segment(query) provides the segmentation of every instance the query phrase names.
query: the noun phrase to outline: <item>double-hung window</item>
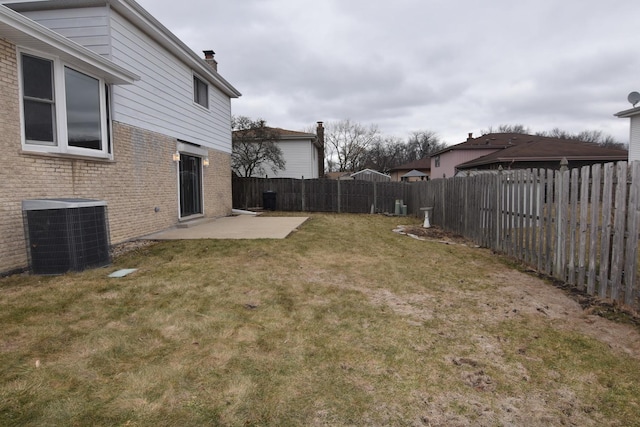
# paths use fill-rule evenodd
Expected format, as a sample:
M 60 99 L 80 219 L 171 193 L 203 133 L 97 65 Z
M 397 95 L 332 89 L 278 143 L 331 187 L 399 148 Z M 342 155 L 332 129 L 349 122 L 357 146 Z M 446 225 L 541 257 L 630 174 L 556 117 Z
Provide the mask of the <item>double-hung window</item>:
M 104 81 L 53 58 L 21 52 L 20 56 L 23 129 L 23 148 L 28 151 L 47 152 L 102 157 L 108 157 L 109 151 L 106 93 L 107 89 Z
M 207 83 L 198 77 L 194 75 L 193 80 L 194 102 L 200 105 L 205 108 L 209 109 L 208 92 L 208 87 Z

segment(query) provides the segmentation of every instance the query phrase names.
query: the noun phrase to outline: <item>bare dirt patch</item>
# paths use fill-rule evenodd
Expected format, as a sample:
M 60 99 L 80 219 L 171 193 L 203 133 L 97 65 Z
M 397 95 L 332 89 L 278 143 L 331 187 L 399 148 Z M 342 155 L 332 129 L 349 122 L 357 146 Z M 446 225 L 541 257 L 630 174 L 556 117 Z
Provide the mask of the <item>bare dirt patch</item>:
M 570 285 L 543 276 L 523 266 L 522 271 L 506 269 L 494 274 L 494 278 L 497 282 L 511 284 L 502 290 L 501 300 L 506 300 L 510 308 L 502 313 L 489 309 L 485 314 L 487 319 L 503 319 L 526 315 L 545 316 L 556 321 L 564 329 L 578 331 L 605 343 L 610 347 L 624 352 L 633 357 L 640 359 L 640 315 L 630 308 L 590 295 Z M 457 244 L 474 247 L 473 243 L 463 237 L 436 227 L 426 228 L 418 226 L 399 226 L 393 231 L 422 240 L 435 241 L 446 244 Z M 491 297 L 484 302 L 485 307 L 495 307 L 495 298 Z M 629 325 L 635 326 L 629 329 Z
M 112 259 L 117 258 L 125 254 L 133 252 L 135 253 L 140 251 L 159 242 L 152 240 L 133 240 L 131 241 L 123 242 L 112 246 L 111 251 L 111 255 Z
M 555 327 L 565 330 L 576 331 L 593 338 L 606 344 L 612 349 L 623 352 L 635 358 L 640 360 L 640 332 L 627 324 L 615 322 L 605 318 L 600 315 L 599 307 L 605 307 L 610 304 L 595 298 L 589 298 L 589 307 L 585 310 L 580 302 L 565 290 L 552 286 L 548 283 L 536 277 L 514 270 L 503 270 L 493 276 L 495 280 L 509 285 L 500 289 L 507 308 L 501 313 L 497 310 L 487 309 L 486 317 L 496 320 L 528 315 L 539 317 L 545 317 L 551 320 Z M 488 300 L 486 307 L 490 307 Z
M 441 229 L 437 227 L 426 228 L 418 226 L 412 226 L 398 225 L 394 231 L 400 234 L 405 234 L 412 238 L 416 238 L 419 240 L 435 241 L 446 244 L 458 244 L 474 246 L 473 243 L 461 236 Z

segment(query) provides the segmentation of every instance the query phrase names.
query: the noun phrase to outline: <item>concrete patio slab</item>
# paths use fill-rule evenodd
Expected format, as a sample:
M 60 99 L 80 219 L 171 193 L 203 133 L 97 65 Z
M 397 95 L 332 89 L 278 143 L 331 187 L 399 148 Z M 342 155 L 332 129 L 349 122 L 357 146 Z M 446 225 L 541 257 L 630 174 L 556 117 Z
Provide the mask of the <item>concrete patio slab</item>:
M 283 239 L 306 221 L 309 217 L 269 217 L 246 215 L 240 215 L 220 218 L 184 228 L 174 228 L 143 237 L 148 240 L 177 240 L 200 239 Z

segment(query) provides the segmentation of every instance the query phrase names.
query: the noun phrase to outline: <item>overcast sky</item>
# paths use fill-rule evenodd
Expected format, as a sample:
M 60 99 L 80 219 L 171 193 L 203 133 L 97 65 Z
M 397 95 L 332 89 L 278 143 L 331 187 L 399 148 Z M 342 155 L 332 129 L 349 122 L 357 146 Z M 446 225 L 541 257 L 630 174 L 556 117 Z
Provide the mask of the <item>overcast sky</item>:
M 640 0 L 467 0 L 180 0 L 136 0 L 198 54 L 207 49 L 215 50 L 219 73 L 244 95 L 232 102 L 233 114 L 265 119 L 270 126 L 305 131 L 317 122 L 349 119 L 366 125 L 375 123 L 384 135 L 406 138 L 413 130 L 432 130 L 450 145 L 464 141 L 470 131 L 477 137 L 482 129 L 503 124 L 522 124 L 537 132 L 557 127 L 567 131 L 599 130 L 627 144 L 630 120 L 616 118 L 612 114 L 632 107 L 626 99 L 630 91 L 640 91 Z

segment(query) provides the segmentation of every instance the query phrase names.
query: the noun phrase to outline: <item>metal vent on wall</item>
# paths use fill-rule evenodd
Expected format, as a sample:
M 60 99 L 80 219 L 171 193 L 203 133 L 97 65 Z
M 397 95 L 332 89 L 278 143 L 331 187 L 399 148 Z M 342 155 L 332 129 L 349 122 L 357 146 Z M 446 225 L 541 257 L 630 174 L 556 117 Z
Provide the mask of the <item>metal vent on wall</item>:
M 62 274 L 69 271 L 82 271 L 88 268 L 105 266 L 111 263 L 109 250 L 110 244 L 106 201 L 83 199 L 40 199 L 38 200 L 23 200 L 22 207 L 30 269 L 33 274 Z

